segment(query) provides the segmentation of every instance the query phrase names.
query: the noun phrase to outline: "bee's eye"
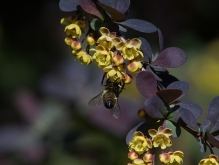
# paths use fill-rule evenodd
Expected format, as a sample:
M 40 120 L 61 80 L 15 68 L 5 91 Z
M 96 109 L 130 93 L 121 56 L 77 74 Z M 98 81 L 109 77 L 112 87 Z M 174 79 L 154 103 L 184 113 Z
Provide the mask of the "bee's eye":
M 113 101 L 114 100 L 110 99 L 108 100 L 104 103 L 104 106 L 109 109 L 112 109 L 114 106 Z

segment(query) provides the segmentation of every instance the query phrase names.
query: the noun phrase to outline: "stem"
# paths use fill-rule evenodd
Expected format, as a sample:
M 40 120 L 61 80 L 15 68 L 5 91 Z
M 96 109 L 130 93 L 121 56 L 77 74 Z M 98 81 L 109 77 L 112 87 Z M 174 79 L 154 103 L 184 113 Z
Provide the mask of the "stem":
M 212 155 L 213 153 L 214 155 L 214 153 L 210 144 L 207 140 L 206 143 Z

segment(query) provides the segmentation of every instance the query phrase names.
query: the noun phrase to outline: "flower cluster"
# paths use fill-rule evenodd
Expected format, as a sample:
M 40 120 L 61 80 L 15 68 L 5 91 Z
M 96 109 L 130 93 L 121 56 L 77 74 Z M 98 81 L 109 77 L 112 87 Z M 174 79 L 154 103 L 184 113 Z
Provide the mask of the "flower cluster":
M 132 162 L 127 165 L 152 165 L 154 160 L 153 149 L 158 148 L 156 147 L 161 147 L 161 149 L 166 149 L 166 148 L 171 146 L 172 144 L 170 138 L 172 135 L 172 130 L 167 128 L 165 128 L 161 126 L 157 129 L 159 130 L 151 129 L 148 132 L 151 137 L 151 138 L 146 137 L 143 133 L 138 131 L 134 133 L 134 135 L 132 139 L 129 143 L 129 150 L 128 157 L 131 161 Z M 175 152 L 162 153 L 159 157 L 160 158 L 160 162 L 164 164 L 171 165 L 176 164 L 174 165 L 179 165 L 183 163 L 183 159 L 182 159 L 184 155 L 183 152 L 179 151 L 175 151 Z
M 92 62 L 92 58 L 87 52 L 82 49 L 82 43 L 77 39 L 80 39 L 86 25 L 84 20 L 79 20 L 76 18 L 62 18 L 61 20 L 61 24 L 65 25 L 65 31 L 67 36 L 65 39 L 65 43 L 70 46 L 71 46 L 72 50 L 72 54 L 76 56 L 75 57 L 76 59 L 80 59 L 81 63 L 87 65 L 91 63 Z
M 110 32 L 107 28 L 103 27 L 102 26 L 99 30 L 99 31 L 101 35 L 98 39 L 96 43 L 98 44 L 94 49 L 90 49 L 90 51 L 94 52 L 93 58 L 96 62 L 99 67 L 103 69 L 103 70 L 106 74 L 106 77 L 110 79 L 112 82 L 117 81 L 122 81 L 122 79 L 125 83 L 129 83 L 132 81 L 131 77 L 127 72 L 127 70 L 133 73 L 137 73 L 142 67 L 142 66 L 141 62 L 143 58 L 143 54 L 140 49 L 141 45 L 141 41 L 139 40 L 140 39 L 134 38 L 130 40 L 125 40 L 124 38 L 118 37 L 117 37 L 115 32 Z M 127 62 L 128 64 L 125 63 Z
M 130 39 L 126 40 L 122 37 L 118 37 L 115 32 L 110 32 L 108 28 L 104 27 L 100 27 L 98 35 L 94 31 L 86 36 L 87 45 L 85 49 L 82 48 L 83 42 L 78 41 L 80 38 L 84 29 L 86 25 L 84 21 L 75 19 L 68 18 L 64 18 L 61 20 L 61 24 L 65 25 L 65 31 L 67 36 L 65 39 L 65 43 L 70 46 L 71 46 L 72 50 L 72 54 L 75 55 L 76 59 L 80 59 L 81 63 L 87 65 L 94 61 L 95 61 L 98 66 L 103 70 L 106 76 L 111 82 L 118 81 L 118 82 L 122 81 L 126 84 L 132 82 L 132 76 L 127 72 L 135 73 L 139 72 L 142 68 L 143 53 L 140 49 L 141 45 L 141 41 L 137 38 Z M 93 37 L 98 36 L 100 37 Z

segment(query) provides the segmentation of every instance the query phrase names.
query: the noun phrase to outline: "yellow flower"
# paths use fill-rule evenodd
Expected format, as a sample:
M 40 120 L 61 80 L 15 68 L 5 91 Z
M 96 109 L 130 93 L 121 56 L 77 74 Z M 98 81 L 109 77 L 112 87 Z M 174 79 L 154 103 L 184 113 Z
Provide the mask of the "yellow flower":
M 219 165 L 218 158 L 216 155 L 212 154 L 209 155 L 209 156 L 204 159 L 201 160 L 198 165 Z
M 88 54 L 87 53 L 87 52 L 80 50 L 82 51 L 79 51 L 76 55 L 76 59 L 80 59 L 82 65 L 83 64 L 87 65 L 90 64 L 92 61 L 92 57 Z
M 78 37 L 79 39 L 82 33 L 81 29 L 80 28 L 77 24 L 71 24 L 65 27 L 65 31 L 67 35 L 67 36 L 71 36 L 73 38 L 77 38 Z
M 106 73 L 106 77 L 109 78 L 112 82 L 116 81 L 119 82 L 123 80 L 124 80 L 125 76 L 124 78 L 124 67 L 123 65 L 115 66 L 110 65 L 108 66 L 103 68 L 103 71 Z
M 136 73 L 140 71 L 142 67 L 142 63 L 139 61 L 134 61 L 130 63 L 127 67 L 130 72 Z
M 110 51 L 104 47 L 100 45 L 99 45 L 94 49 L 90 49 L 90 51 L 95 51 L 95 55 L 94 53 L 93 58 L 97 63 L 100 68 L 103 68 L 111 64 L 111 60 L 113 55 L 113 52 Z
M 170 146 L 172 145 L 172 141 L 170 140 L 170 136 L 172 136 L 172 132 L 173 133 L 171 129 L 165 128 L 164 130 L 164 127 L 160 126 L 158 129 L 158 131 L 154 129 L 150 129 L 148 132 L 150 136 L 151 136 L 153 141 L 153 145 L 154 147 L 158 147 L 161 146 L 161 149 L 165 149 L 165 148 Z
M 82 33 L 82 28 L 85 28 L 86 25 L 84 21 L 82 20 L 78 20 L 74 18 L 62 18 L 61 20 L 61 24 L 65 25 L 66 27 L 65 26 L 65 31 L 67 35 L 68 36 L 73 38 L 77 38 L 78 37 L 79 39 Z
M 184 153 L 181 151 L 176 151 L 174 152 L 168 152 L 168 153 L 170 156 L 170 160 L 168 165 L 179 165 L 183 163 L 183 159 Z
M 96 42 L 93 36 L 89 35 L 88 35 L 86 39 L 86 40 L 89 46 L 90 45 L 91 46 L 95 44 Z
M 119 50 L 124 58 L 125 59 L 129 61 L 136 59 L 137 60 L 141 61 L 143 58 L 143 54 L 140 50 L 141 42 L 142 41 L 137 38 L 133 38 L 132 40 L 128 40 L 124 41 L 126 42 L 122 41 L 116 45 L 116 49 Z
M 145 135 L 141 132 L 135 132 L 134 135 L 133 139 L 129 142 L 129 151 L 134 151 L 138 153 L 139 154 L 143 154 L 143 153 L 148 151 L 150 147 L 151 149 L 152 147 L 152 143 L 150 139 L 144 136 Z
M 99 30 L 102 36 L 98 38 L 100 39 L 97 40 L 97 44 L 98 42 L 100 46 L 101 45 L 104 47 L 109 49 L 109 50 L 114 46 L 113 41 L 113 37 L 112 39 L 111 34 L 110 32 L 107 28 L 103 27 L 102 26 Z M 114 38 L 114 35 L 113 36 Z

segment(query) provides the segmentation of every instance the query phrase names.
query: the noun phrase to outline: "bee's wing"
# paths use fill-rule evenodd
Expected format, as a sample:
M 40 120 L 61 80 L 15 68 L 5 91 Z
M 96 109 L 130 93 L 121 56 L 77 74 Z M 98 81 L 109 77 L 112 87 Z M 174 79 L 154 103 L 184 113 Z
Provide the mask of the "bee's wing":
M 118 99 L 117 98 L 115 105 L 111 110 L 112 115 L 117 119 L 119 118 L 121 113 L 120 108 L 118 103 Z
M 96 96 L 89 101 L 88 104 L 90 106 L 94 106 L 103 104 L 103 102 L 102 98 L 103 92 L 102 92 Z

